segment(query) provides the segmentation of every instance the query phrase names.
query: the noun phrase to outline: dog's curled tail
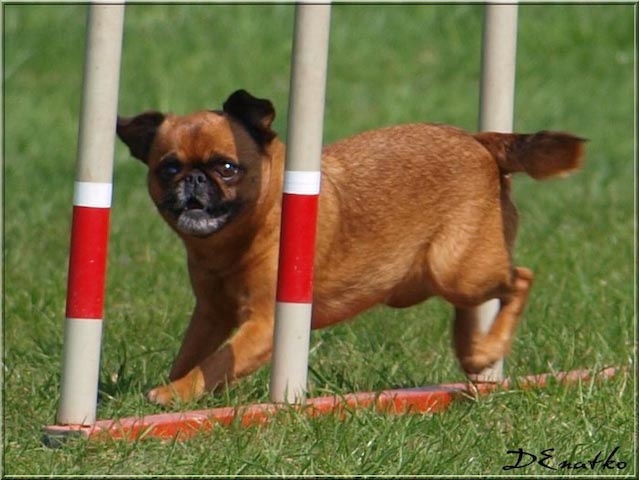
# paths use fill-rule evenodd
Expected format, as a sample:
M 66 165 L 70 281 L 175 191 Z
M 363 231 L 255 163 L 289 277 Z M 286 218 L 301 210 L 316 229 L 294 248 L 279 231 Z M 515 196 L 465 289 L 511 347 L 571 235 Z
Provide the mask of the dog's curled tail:
M 518 172 L 525 172 L 535 179 L 543 179 L 555 176 L 565 176 L 581 167 L 584 155 L 584 144 L 586 140 L 568 133 L 548 131 L 541 131 L 534 134 L 510 134 L 490 132 L 479 133 L 473 136 L 494 156 L 500 169 L 504 174 Z

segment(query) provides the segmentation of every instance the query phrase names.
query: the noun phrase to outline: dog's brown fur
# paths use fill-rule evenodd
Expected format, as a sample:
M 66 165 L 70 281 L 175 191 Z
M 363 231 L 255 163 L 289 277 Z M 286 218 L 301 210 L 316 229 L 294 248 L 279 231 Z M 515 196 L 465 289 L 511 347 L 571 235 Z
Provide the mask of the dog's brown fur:
M 566 133 L 542 132 L 531 135 L 489 133 L 471 134 L 447 125 L 413 124 L 368 131 L 324 148 L 316 252 L 312 328 L 322 328 L 350 318 L 379 303 L 404 308 L 438 295 L 455 306 L 454 345 L 459 362 L 467 374 L 477 373 L 508 353 L 516 325 L 527 299 L 533 276 L 531 270 L 513 265 L 512 255 L 519 216 L 510 199 L 511 172 L 525 172 L 537 179 L 563 175 L 581 166 L 584 140 Z M 169 376 L 171 384 L 153 389 L 148 398 L 159 404 L 195 399 L 210 390 L 252 372 L 269 360 L 271 352 L 285 147 L 270 128 L 275 114 L 270 103 L 240 90 L 227 99 L 223 111 L 178 116 L 149 112 L 129 119 L 118 119 L 118 134 L 136 156 L 149 165 L 149 191 L 165 219 L 184 241 L 196 305 L 182 344 Z M 244 167 L 243 176 L 235 185 L 220 184 L 221 198 L 241 199 L 241 209 L 229 223 L 208 236 L 194 236 L 179 230 L 175 218 L 161 208 L 163 199 L 184 173 L 167 182 L 158 181 L 158 165 L 169 154 L 178 157 L 183 169 L 190 171 L 212 156 L 221 155 Z M 477 327 L 473 308 L 494 297 L 501 301 L 501 308 L 489 333 L 481 334 Z

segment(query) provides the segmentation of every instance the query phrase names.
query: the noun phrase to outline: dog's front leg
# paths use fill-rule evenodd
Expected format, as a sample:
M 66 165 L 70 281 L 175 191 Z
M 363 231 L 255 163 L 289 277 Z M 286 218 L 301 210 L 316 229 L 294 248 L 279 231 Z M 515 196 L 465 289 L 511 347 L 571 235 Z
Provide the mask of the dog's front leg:
M 235 314 L 217 309 L 202 302 L 198 302 L 195 308 L 190 322 L 183 339 L 182 344 L 172 366 L 169 376 L 169 380 L 174 381 L 184 376 L 199 363 L 219 348 L 230 336 L 232 331 L 237 325 Z
M 206 392 L 233 380 L 251 373 L 267 362 L 270 358 L 272 347 L 273 323 L 273 312 L 267 315 L 253 316 L 242 323 L 226 344 L 200 362 L 185 375 L 164 386 L 158 387 L 150 391 L 148 395 L 149 400 L 158 404 L 167 405 L 176 400 L 185 402 L 197 400 Z

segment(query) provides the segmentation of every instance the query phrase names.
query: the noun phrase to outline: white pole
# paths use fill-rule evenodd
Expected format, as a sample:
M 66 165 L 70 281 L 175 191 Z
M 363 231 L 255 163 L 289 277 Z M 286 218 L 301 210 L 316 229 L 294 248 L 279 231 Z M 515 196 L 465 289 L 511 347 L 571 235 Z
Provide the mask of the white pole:
M 480 87 L 480 110 L 479 129 L 485 131 L 492 131 L 508 133 L 512 132 L 513 126 L 516 61 L 518 4 L 487 4 L 485 10 L 482 55 L 482 73 Z
M 509 133 L 513 128 L 514 98 L 516 63 L 517 24 L 518 4 L 487 4 L 485 8 L 482 55 L 482 70 L 480 86 L 480 101 L 479 130 Z M 488 332 L 499 309 L 500 303 L 498 299 L 493 299 L 477 307 L 474 312 L 481 332 Z M 503 358 L 491 367 L 483 371 L 478 375 L 477 380 L 491 382 L 503 380 Z
M 317 209 L 320 181 L 324 107 L 331 5 L 327 4 L 300 4 L 296 5 L 291 84 L 288 117 L 288 140 L 284 186 L 277 301 L 275 321 L 270 397 L 273 402 L 303 403 L 307 388 L 307 374 L 312 305 L 312 283 Z
M 57 417 L 58 424 L 83 425 L 94 425 L 96 417 L 103 310 L 103 304 L 109 217 L 111 201 L 113 160 L 124 13 L 124 5 L 91 4 L 88 11 L 85 55 L 84 78 L 79 136 L 71 241 L 60 402 Z

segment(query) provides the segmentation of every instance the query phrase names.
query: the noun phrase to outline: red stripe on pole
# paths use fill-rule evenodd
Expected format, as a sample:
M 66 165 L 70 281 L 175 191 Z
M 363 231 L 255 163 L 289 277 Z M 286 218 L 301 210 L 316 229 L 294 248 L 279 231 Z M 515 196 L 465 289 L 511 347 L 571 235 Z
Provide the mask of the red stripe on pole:
M 284 193 L 282 204 L 282 219 L 279 261 L 277 295 L 277 301 L 293 303 L 312 303 L 313 268 L 318 204 L 318 195 L 301 195 Z
M 74 206 L 73 213 L 69 268 L 67 293 L 66 318 L 102 319 L 103 312 L 107 251 L 110 209 Z

